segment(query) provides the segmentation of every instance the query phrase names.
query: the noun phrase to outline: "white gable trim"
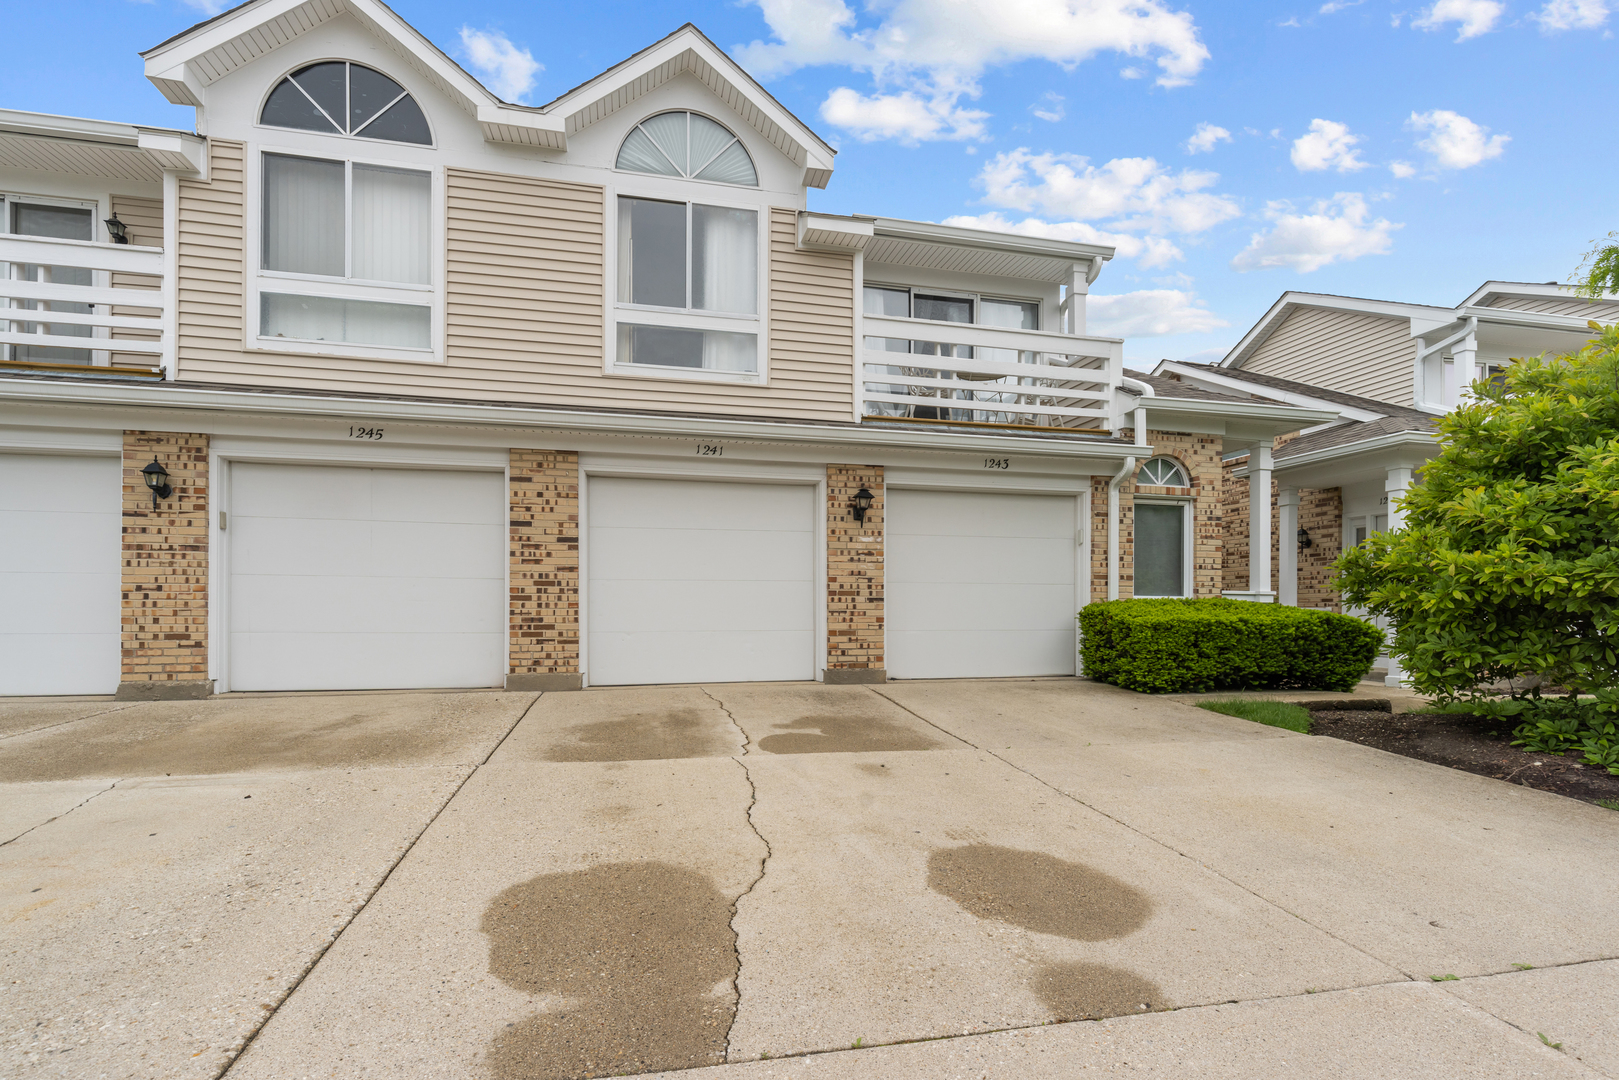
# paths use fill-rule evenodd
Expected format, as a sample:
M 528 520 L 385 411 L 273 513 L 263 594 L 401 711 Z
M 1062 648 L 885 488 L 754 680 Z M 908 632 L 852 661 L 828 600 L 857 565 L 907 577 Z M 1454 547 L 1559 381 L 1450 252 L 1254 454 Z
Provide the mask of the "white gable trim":
M 1194 368 L 1171 361 L 1162 361 L 1153 374 L 1175 374 L 1199 389 L 1255 394 L 1299 408 L 1329 411 L 1348 420 L 1369 421 L 1383 418 L 1389 414 L 1341 404 L 1306 394 L 1247 381 L 1240 374 L 1230 375 Z

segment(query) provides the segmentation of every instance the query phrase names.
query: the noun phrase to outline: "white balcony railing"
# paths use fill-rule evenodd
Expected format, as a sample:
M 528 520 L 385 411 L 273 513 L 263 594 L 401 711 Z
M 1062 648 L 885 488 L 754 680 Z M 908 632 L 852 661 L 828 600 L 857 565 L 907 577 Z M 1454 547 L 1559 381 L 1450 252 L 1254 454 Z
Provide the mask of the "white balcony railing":
M 860 385 L 863 415 L 1111 430 L 1123 365 L 1122 340 L 867 314 L 863 318 L 863 341 Z
M 170 301 L 163 285 L 163 251 L 157 248 L 22 236 L 0 236 L 0 360 L 161 371 L 173 347 L 163 317 Z

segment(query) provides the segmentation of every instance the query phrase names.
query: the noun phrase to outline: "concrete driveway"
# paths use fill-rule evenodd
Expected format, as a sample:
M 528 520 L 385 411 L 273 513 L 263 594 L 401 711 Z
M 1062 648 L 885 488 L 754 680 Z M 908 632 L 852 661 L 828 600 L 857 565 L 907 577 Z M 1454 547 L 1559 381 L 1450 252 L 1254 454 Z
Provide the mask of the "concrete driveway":
M 1337 741 L 1312 738 L 1076 680 L 823 685 L 797 684 L 611 689 L 562 694 L 453 693 L 254 696 L 185 703 L 12 702 L 0 711 L 0 1073 L 44 1077 L 572 1077 L 700 1068 L 744 1078 L 1137 1075 L 1187 1077 L 1619 1077 L 1619 813 Z

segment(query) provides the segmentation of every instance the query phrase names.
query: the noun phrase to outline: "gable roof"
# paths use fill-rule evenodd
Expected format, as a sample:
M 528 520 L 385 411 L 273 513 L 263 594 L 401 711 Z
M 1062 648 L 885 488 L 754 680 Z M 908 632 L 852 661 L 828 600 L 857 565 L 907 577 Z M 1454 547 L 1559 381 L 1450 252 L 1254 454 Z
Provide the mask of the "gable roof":
M 1425 421 L 1430 420 L 1432 415 L 1415 409 L 1309 384 L 1245 370 L 1182 361 L 1166 365 L 1172 368 L 1196 369 L 1221 378 L 1235 380 L 1261 387 L 1315 399 L 1355 410 L 1373 413 L 1385 418 L 1394 417 Z
M 1157 397 L 1165 397 L 1222 402 L 1259 402 L 1267 404 L 1285 404 L 1281 402 L 1253 395 L 1244 395 L 1218 392 L 1173 379 L 1125 368 L 1122 373 L 1128 378 L 1147 384 Z M 1123 391 L 1137 397 L 1144 396 L 1138 391 L 1126 385 L 1120 387 Z
M 805 183 L 824 188 L 832 174 L 834 150 L 761 87 L 741 67 L 689 22 L 663 39 L 542 107 L 504 102 L 380 0 L 251 0 L 197 24 L 142 53 L 148 79 L 174 104 L 202 105 L 208 85 L 341 14 L 353 17 L 414 70 L 479 122 L 487 141 L 566 151 L 568 138 L 683 73 L 697 78 L 791 161 L 805 169 Z
M 1431 317 L 1437 313 L 1448 313 L 1454 309 L 1436 306 L 1294 291 L 1288 291 L 1281 296 L 1266 313 L 1222 359 L 1217 366 L 1237 369 L 1279 328 L 1289 315 L 1302 308 L 1312 308 L 1346 311 L 1361 314 L 1391 318 Z

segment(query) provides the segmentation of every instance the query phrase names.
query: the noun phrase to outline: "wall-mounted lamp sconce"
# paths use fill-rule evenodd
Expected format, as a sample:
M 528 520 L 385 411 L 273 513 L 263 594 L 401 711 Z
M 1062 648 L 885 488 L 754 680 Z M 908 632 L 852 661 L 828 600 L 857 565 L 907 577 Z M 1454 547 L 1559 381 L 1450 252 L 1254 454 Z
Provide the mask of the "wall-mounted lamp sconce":
M 1296 536 L 1298 547 L 1301 552 L 1312 547 L 1313 542 L 1306 529 L 1301 526 L 1298 530 Z
M 153 462 L 142 468 L 142 474 L 146 484 L 152 493 L 154 509 L 158 507 L 160 499 L 169 497 L 174 491 L 169 483 L 169 476 L 163 466 L 154 458 Z
M 112 243 L 117 244 L 128 244 L 127 226 L 119 220 L 115 211 L 110 218 L 104 220 Z
M 866 512 L 870 510 L 874 503 L 875 495 L 867 488 L 862 486 L 852 498 L 851 505 L 856 522 L 863 524 Z

